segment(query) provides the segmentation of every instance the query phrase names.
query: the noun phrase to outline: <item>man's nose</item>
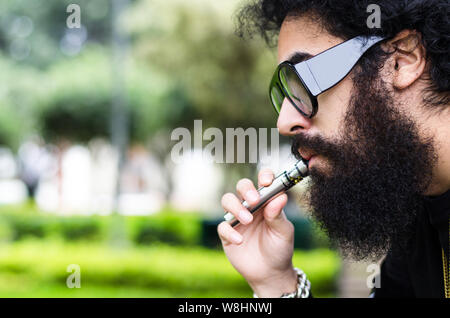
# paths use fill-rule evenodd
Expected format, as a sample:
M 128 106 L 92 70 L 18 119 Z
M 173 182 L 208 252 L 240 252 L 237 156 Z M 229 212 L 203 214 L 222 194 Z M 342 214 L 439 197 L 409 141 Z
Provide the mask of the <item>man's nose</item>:
M 290 102 L 287 98 L 285 98 L 282 105 L 277 122 L 277 126 L 280 134 L 288 136 L 292 136 L 297 134 L 303 131 L 310 129 L 311 125 L 311 119 L 307 118 L 300 113 Z

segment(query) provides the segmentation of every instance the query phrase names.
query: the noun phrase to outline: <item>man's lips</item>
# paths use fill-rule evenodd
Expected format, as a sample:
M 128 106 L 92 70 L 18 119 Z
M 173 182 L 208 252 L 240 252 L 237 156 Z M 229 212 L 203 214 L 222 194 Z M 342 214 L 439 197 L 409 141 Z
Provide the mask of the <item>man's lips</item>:
M 311 152 L 303 151 L 299 149 L 298 151 L 301 157 L 305 160 L 309 161 L 312 157 L 316 155 L 317 154 L 315 154 Z

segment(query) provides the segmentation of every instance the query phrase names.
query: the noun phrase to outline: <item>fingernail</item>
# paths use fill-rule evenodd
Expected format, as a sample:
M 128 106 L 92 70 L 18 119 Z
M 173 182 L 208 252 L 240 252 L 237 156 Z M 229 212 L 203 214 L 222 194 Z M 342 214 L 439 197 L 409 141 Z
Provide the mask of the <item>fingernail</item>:
M 249 201 L 255 202 L 259 200 L 259 194 L 255 191 L 251 190 L 246 193 L 246 197 L 247 197 Z
M 231 239 L 233 243 L 238 244 L 242 242 L 242 237 L 241 235 L 237 233 L 233 233 L 232 235 L 231 233 Z
M 252 220 L 252 216 L 248 211 L 244 210 L 242 211 L 240 211 L 239 215 L 239 219 L 244 223 L 246 224 L 250 222 Z

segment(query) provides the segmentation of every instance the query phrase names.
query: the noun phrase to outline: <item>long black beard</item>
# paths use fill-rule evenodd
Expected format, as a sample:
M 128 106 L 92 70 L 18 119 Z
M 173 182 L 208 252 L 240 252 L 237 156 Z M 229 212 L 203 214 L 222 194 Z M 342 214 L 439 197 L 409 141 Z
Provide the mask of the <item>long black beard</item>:
M 312 183 L 307 197 L 314 217 L 329 236 L 332 241 L 338 244 L 344 256 L 358 260 L 367 259 L 378 259 L 390 249 L 406 252 L 413 236 L 416 219 L 423 207 L 421 194 L 428 187 L 432 173 L 432 165 L 435 159 L 434 148 L 430 139 L 419 138 L 418 129 L 414 122 L 400 111 L 382 82 L 370 85 L 368 81 L 357 81 L 354 94 L 345 117 L 345 130 L 340 142 L 328 142 L 319 136 L 307 137 L 301 134 L 294 137 L 292 152 L 298 157 L 298 148 L 308 148 L 326 158 L 332 170 L 327 172 L 312 168 L 310 172 Z

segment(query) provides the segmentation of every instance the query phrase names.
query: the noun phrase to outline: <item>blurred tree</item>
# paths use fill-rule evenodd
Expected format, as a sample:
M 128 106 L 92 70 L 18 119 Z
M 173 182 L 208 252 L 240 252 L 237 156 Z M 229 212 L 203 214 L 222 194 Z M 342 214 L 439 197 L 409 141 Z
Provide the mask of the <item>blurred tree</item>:
M 47 127 L 54 126 L 56 132 L 62 129 L 58 125 L 57 114 L 49 114 L 42 117 L 38 110 L 42 104 L 40 100 L 49 100 L 47 93 L 48 86 L 59 86 L 52 80 L 47 80 L 47 70 L 60 61 L 68 63 L 85 49 L 94 43 L 103 45 L 109 42 L 109 34 L 110 4 L 108 0 L 98 0 L 94 1 L 84 0 L 77 1 L 82 10 L 81 17 L 82 24 L 80 29 L 69 29 L 66 24 L 66 20 L 70 13 L 66 12 L 67 6 L 74 1 L 64 0 L 2 0 L 0 4 L 0 70 L 1 95 L 0 130 L 0 142 L 15 149 L 29 134 L 35 134 L 38 127 Z M 96 112 L 90 108 L 80 112 L 72 112 L 78 117 L 83 116 L 87 112 Z M 67 107 L 64 111 L 76 102 L 77 96 L 69 98 Z M 67 73 L 63 75 L 59 79 L 70 76 L 72 70 L 66 66 Z M 65 131 L 77 130 L 75 126 L 68 126 Z M 45 123 L 38 122 L 43 117 L 47 117 Z M 80 94 L 79 98 L 87 97 L 86 94 Z M 70 85 L 64 87 L 70 91 Z M 79 103 L 91 103 L 86 100 Z
M 193 119 L 203 119 L 203 129 L 210 127 L 219 127 L 224 133 L 226 128 L 242 127 L 245 129 L 249 127 L 275 127 L 276 117 L 268 99 L 268 86 L 276 61 L 275 52 L 268 50 L 263 40 L 243 41 L 234 32 L 233 14 L 238 7 L 240 1 L 215 1 L 193 0 L 188 2 L 181 0 L 166 1 L 162 0 L 140 0 L 130 9 L 126 21 L 133 40 L 134 53 L 137 58 L 175 79 L 188 99 L 187 107 L 179 109 L 173 106 L 169 109 L 180 114 L 178 126 L 193 128 Z M 242 175 L 255 176 L 255 166 L 248 164 L 225 164 L 227 184 L 234 184 Z
M 21 141 L 35 129 L 35 121 L 30 112 L 37 96 L 43 91 L 43 87 L 35 84 L 39 82 L 41 77 L 38 71 L 31 67 L 20 65 L 15 62 L 8 59 L 0 53 L 0 144 L 11 148 L 17 150 Z
M 83 143 L 97 137 L 109 138 L 109 127 L 111 112 L 111 103 L 113 98 L 110 59 L 108 51 L 100 47 L 92 46 L 76 58 L 55 63 L 41 80 L 46 86 L 45 94 L 39 98 L 38 105 L 35 109 L 37 120 L 44 137 L 50 141 L 60 138 Z M 164 128 L 173 125 L 180 116 L 187 103 L 182 91 L 176 84 L 172 83 L 169 77 L 153 70 L 147 65 L 143 65 L 130 61 L 125 81 L 125 90 L 128 101 L 127 111 L 130 116 L 130 134 L 132 142 L 147 142 L 152 135 Z
M 75 2 L 81 7 L 81 29 L 68 29 L 66 22 L 70 13 L 66 12 L 67 6 L 74 2 L 70 0 L 1 0 L 0 5 L 0 50 L 7 54 L 13 59 L 26 64 L 30 64 L 40 68 L 44 68 L 61 59 L 74 56 L 81 52 L 87 43 L 108 44 L 110 37 L 110 0 L 79 0 Z
M 128 16 L 129 28 L 133 36 L 136 56 L 173 77 L 185 88 L 193 109 L 184 109 L 187 120 L 182 125 L 191 128 L 193 124 L 188 113 L 195 109 L 204 122 L 204 126 L 212 126 L 221 128 L 232 127 L 273 127 L 275 123 L 275 114 L 269 103 L 267 90 L 270 77 L 276 62 L 274 54 L 266 48 L 265 44 L 256 40 L 245 43 L 235 35 L 232 17 L 233 10 L 237 8 L 238 1 L 215 2 L 195 0 L 191 1 L 174 0 L 169 2 L 161 0 L 142 0 L 135 3 Z
M 14 111 L 7 106 L 0 102 L 0 146 L 4 146 L 14 149 L 12 150 L 17 150 L 18 146 L 19 146 L 22 133 L 20 127 L 20 119 Z
M 45 95 L 40 98 L 36 111 L 41 130 L 45 138 L 50 141 L 60 138 L 71 140 L 75 142 L 86 142 L 95 137 L 107 137 L 109 132 L 108 120 L 110 115 L 111 91 L 111 84 L 108 60 L 102 49 L 98 49 L 83 53 L 75 59 L 61 61 L 52 65 L 46 73 L 44 81 L 48 83 Z
M 267 49 L 262 41 L 243 41 L 235 35 L 232 14 L 239 4 L 238 0 L 219 1 L 193 0 L 188 2 L 181 0 L 134 0 L 124 18 L 125 30 L 132 36 L 130 57 L 125 63 L 124 82 L 128 106 L 130 142 L 147 143 L 161 161 L 171 165 L 166 159 L 171 147 L 170 132 L 178 126 L 192 128 L 194 119 L 203 119 L 203 129 L 210 127 L 226 128 L 241 127 L 275 127 L 276 117 L 268 99 L 267 88 L 276 61 L 274 53 Z M 47 140 L 58 143 L 62 140 L 86 142 L 94 137 L 110 137 L 111 106 L 115 90 L 112 84 L 111 23 L 111 2 L 107 0 L 80 0 L 82 28 L 69 30 L 66 25 L 68 0 L 2 0 L 0 4 L 0 77 L 1 83 L 0 142 L 11 145 L 19 143 L 30 131 L 38 129 Z M 236 179 L 254 169 L 249 165 L 227 165 L 230 170 L 227 177 Z

